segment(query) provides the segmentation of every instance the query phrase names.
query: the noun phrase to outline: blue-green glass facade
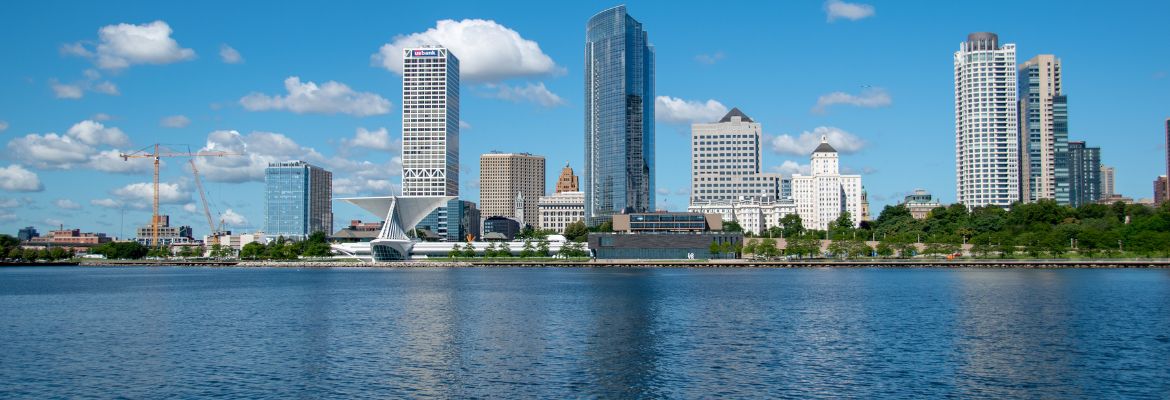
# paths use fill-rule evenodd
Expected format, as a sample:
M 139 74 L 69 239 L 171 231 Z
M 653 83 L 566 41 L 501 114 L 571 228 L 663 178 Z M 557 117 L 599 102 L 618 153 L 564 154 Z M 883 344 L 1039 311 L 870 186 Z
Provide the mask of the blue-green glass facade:
M 331 172 L 301 161 L 272 163 L 265 169 L 265 232 L 268 237 L 284 237 L 298 239 L 306 237 L 314 232 L 332 233 L 331 180 Z
M 433 231 L 445 241 L 458 242 L 466 241 L 468 235 L 472 235 L 474 240 L 479 240 L 480 234 L 480 213 L 475 203 L 464 200 L 454 199 L 447 202 L 446 206 L 438 208 L 423 219 L 415 228 L 420 229 L 425 229 Z
M 654 52 L 641 23 L 627 14 L 625 6 L 619 6 L 601 12 L 591 18 L 587 24 L 585 50 L 585 128 L 583 188 L 585 195 L 585 214 L 587 223 L 594 226 L 615 213 L 652 211 L 654 204 L 655 173 L 654 168 Z

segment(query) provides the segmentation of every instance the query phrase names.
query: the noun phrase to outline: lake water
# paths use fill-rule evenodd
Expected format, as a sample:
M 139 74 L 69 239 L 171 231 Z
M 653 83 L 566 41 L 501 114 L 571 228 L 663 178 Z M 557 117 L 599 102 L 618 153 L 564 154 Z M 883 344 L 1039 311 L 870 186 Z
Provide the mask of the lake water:
M 415 269 L 111 268 L 0 268 L 0 398 L 96 397 L 165 398 L 219 397 L 240 398 L 534 397 L 805 398 L 1170 398 L 1170 270 L 786 269 L 599 269 L 565 268 Z

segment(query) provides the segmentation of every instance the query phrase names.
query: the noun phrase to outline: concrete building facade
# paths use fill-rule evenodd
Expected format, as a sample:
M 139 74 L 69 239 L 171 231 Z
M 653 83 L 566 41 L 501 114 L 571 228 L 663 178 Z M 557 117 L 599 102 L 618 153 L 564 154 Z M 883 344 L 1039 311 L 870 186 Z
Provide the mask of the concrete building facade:
M 1103 199 L 1110 198 L 1117 194 L 1115 190 L 1115 168 L 1111 166 L 1102 165 L 1100 170 L 1101 188 L 1101 198 Z
M 797 214 L 797 207 L 795 201 L 790 199 L 764 200 L 753 199 L 730 201 L 717 201 L 692 203 L 688 208 L 689 212 L 720 215 L 723 221 L 733 221 L 739 224 L 744 231 L 759 235 L 771 227 L 778 227 L 782 218 L 791 214 Z
M 539 212 L 539 228 L 545 230 L 550 230 L 563 234 L 567 225 L 584 219 L 584 193 L 579 191 L 564 191 L 553 195 L 540 197 L 538 204 Z
M 782 191 L 782 175 L 761 172 L 761 124 L 754 121 L 737 108 L 733 108 L 721 120 L 711 123 L 697 123 L 692 125 L 691 146 L 691 191 L 690 204 L 700 204 L 712 202 L 727 202 L 745 200 L 774 201 L 785 197 Z
M 480 160 L 480 212 L 483 217 L 501 216 L 515 218 L 523 225 L 538 225 L 539 210 L 537 200 L 545 194 L 545 157 L 526 153 L 502 153 L 494 152 L 481 155 Z M 517 209 L 518 194 L 522 201 L 521 208 Z
M 1068 114 L 1067 99 L 1062 90 L 1061 60 L 1052 55 L 1039 55 L 1019 65 L 1018 72 L 1019 108 L 1018 112 L 1021 150 L 1020 172 L 1021 199 L 1029 203 L 1042 199 L 1054 199 L 1060 204 L 1069 204 L 1068 127 Z
M 820 145 L 811 154 L 811 175 L 796 174 L 792 178 L 792 190 L 797 212 L 805 228 L 823 230 L 840 217 L 842 212 L 848 212 L 855 227 L 860 224 L 862 215 L 861 197 L 862 191 L 861 175 L 841 175 L 839 169 L 839 157 L 835 149 L 829 144 L 826 136 L 822 136 Z
M 447 49 L 439 46 L 408 48 L 403 50 L 402 97 L 402 195 L 407 196 L 458 196 L 459 190 L 460 76 L 460 66 L 458 58 Z
M 630 16 L 623 5 L 604 10 L 590 18 L 586 27 L 584 54 L 584 154 L 583 191 L 585 195 L 587 223 L 593 227 L 617 213 L 651 211 L 655 204 L 655 95 L 654 76 L 655 54 L 641 23 Z
M 265 220 L 264 231 L 270 238 L 284 237 L 296 240 L 305 238 L 314 232 L 333 233 L 332 192 L 332 172 L 303 161 L 271 162 L 265 170 Z
M 992 205 L 1007 207 L 1020 199 L 1019 138 L 1017 112 L 1017 80 L 1016 49 L 1014 44 L 1000 44 L 996 34 L 987 32 L 971 33 L 954 54 L 956 169 L 956 183 L 957 201 L 969 207 Z

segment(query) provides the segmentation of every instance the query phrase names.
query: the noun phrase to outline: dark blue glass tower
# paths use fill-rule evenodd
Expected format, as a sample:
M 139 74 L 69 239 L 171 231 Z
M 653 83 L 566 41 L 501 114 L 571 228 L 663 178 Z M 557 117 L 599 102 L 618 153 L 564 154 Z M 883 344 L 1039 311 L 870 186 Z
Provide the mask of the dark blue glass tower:
M 601 12 L 591 18 L 587 24 L 585 50 L 585 163 L 583 189 L 585 196 L 585 214 L 587 223 L 595 226 L 616 213 L 654 211 L 654 157 L 654 52 L 641 23 L 627 14 L 625 6 L 619 6 Z

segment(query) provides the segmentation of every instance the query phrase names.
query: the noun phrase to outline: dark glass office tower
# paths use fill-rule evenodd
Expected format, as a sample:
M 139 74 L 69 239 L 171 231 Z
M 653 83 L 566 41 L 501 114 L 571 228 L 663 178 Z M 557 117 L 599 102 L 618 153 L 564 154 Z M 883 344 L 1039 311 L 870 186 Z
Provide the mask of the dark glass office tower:
M 625 6 L 619 6 L 601 12 L 591 18 L 587 24 L 585 50 L 585 163 L 583 189 L 585 193 L 585 217 L 590 225 L 600 224 L 615 213 L 652 211 L 655 203 L 654 116 L 654 52 L 641 23 L 627 14 Z
M 1070 189 L 1069 193 L 1070 205 L 1077 207 L 1082 205 L 1095 203 L 1098 199 L 1102 198 L 1100 147 L 1088 147 L 1084 141 L 1069 141 L 1068 146 L 1068 161 Z

